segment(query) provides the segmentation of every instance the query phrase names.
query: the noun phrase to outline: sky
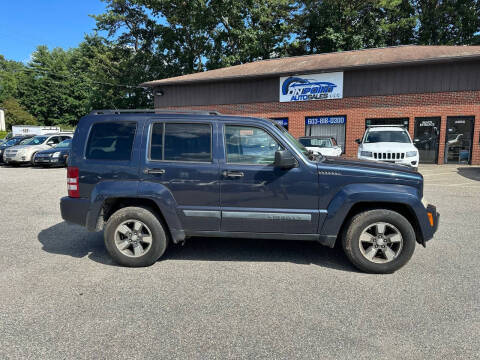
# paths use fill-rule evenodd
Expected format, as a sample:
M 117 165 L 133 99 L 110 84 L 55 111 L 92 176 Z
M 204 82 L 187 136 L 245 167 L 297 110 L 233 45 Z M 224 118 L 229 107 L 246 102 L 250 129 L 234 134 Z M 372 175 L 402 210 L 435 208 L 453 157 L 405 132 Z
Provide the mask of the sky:
M 50 48 L 59 47 L 66 49 L 77 46 L 83 39 L 85 34 L 92 33 L 95 26 L 95 21 L 87 15 L 103 13 L 105 9 L 105 4 L 99 0 L 0 0 L 0 52 L 6 59 L 24 62 L 28 62 L 31 54 L 38 45 L 46 45 Z

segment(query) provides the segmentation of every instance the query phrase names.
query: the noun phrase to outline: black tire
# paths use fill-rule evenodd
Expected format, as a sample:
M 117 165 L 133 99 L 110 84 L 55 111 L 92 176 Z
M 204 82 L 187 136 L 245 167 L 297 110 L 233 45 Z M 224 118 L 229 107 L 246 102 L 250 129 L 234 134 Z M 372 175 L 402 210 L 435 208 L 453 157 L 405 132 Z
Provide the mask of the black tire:
M 156 262 L 164 253 L 167 247 L 168 240 L 166 231 L 159 218 L 155 215 L 151 209 L 143 207 L 125 207 L 113 213 L 107 222 L 104 231 L 104 239 L 106 248 L 108 252 L 115 261 L 121 265 L 129 267 L 143 267 L 150 266 Z M 137 257 L 130 257 L 124 254 L 120 251 L 115 243 L 115 233 L 118 226 L 128 220 L 139 220 L 149 227 L 152 237 L 152 241 L 150 249 L 141 256 Z
M 403 216 L 395 211 L 384 209 L 376 209 L 363 212 L 353 217 L 349 222 L 343 235 L 342 242 L 344 251 L 352 264 L 360 270 L 368 273 L 385 274 L 392 273 L 404 266 L 409 261 L 413 254 L 416 243 L 416 237 L 414 229 L 408 220 Z M 365 257 L 360 249 L 361 244 L 360 237 L 363 231 L 371 225 L 380 222 L 389 223 L 398 229 L 402 237 L 403 243 L 401 249 L 393 260 L 383 263 L 378 263 L 371 261 Z
M 36 152 L 32 154 L 31 161 L 30 160 L 31 166 L 36 166 L 35 159 L 35 155 L 36 157 L 37 152 Z

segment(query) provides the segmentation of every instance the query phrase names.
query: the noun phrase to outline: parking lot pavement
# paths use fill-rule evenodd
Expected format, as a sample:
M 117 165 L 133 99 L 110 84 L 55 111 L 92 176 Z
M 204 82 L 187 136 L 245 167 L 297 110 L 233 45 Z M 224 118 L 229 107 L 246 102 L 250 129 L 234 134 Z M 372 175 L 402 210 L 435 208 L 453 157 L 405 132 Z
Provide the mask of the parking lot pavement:
M 0 358 L 180 358 L 184 359 L 231 358 L 390 359 L 477 358 L 480 351 L 480 259 L 480 167 L 456 166 L 424 166 L 420 170 L 425 176 L 425 196 L 438 207 L 441 217 L 440 231 L 425 249 L 419 246 L 409 264 L 395 274 L 382 276 L 359 273 L 349 263 L 340 250 L 325 248 L 315 243 L 287 241 L 204 239 L 188 241 L 185 246 L 173 246 L 168 250 L 165 258 L 149 268 L 135 269 L 118 267 L 111 261 L 103 247 L 102 234 L 86 232 L 83 228 L 63 223 L 59 211 L 59 198 L 66 193 L 65 169 L 0 168 L 1 221 L 0 225 Z

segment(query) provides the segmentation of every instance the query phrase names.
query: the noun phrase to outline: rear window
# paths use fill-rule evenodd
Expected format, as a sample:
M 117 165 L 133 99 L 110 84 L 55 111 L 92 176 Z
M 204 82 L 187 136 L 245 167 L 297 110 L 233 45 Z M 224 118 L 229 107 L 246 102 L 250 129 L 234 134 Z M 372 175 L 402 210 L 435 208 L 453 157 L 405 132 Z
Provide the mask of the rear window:
M 105 160 L 130 160 L 136 128 L 136 122 L 106 122 L 104 123 L 97 123 L 92 126 L 86 149 L 86 159 Z
M 153 125 L 150 152 L 150 159 L 155 160 L 185 161 L 192 162 L 210 162 L 212 153 L 211 146 L 211 126 L 208 124 L 186 123 L 157 123 Z

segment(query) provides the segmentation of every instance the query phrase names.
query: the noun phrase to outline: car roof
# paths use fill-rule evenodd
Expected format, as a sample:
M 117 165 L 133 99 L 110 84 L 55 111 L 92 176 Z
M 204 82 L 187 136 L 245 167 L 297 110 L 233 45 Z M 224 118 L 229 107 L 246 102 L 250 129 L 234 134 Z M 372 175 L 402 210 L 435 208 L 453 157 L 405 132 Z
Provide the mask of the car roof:
M 406 128 L 402 126 L 381 126 L 375 127 L 377 126 L 373 126 L 368 128 L 368 131 L 398 131 L 398 132 L 402 131 L 406 131 Z

